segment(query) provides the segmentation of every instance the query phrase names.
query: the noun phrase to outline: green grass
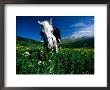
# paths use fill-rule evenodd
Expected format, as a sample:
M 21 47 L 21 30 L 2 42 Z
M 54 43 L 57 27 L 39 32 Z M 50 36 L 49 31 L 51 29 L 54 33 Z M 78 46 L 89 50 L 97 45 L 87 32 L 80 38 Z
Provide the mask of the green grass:
M 54 53 L 46 52 L 43 48 L 39 47 L 35 46 L 37 47 L 31 47 L 33 46 L 29 47 L 23 46 L 18 45 L 16 49 L 16 73 L 19 74 L 93 74 L 94 72 L 94 49 L 80 48 L 76 48 L 74 49 L 70 48 L 66 48 L 60 49 L 58 53 Z M 24 54 L 26 51 L 30 53 L 30 56 L 26 57 Z
M 61 44 L 62 48 L 63 49 L 60 49 L 58 53 L 52 53 L 48 52 L 43 49 L 43 43 L 34 41 L 34 40 L 24 38 L 20 37 L 17 37 L 16 41 L 16 74 L 94 74 L 94 38 L 86 39 L 79 39 L 74 41 L 72 40 L 63 40 Z M 29 56 L 25 56 L 24 52 L 29 52 L 30 54 Z

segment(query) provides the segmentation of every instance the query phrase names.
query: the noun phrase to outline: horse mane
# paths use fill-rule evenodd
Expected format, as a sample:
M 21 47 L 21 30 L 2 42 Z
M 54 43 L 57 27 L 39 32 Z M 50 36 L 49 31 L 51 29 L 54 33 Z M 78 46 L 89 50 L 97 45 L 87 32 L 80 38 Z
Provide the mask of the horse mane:
M 57 39 L 61 39 L 60 33 L 60 29 L 56 28 L 58 27 L 53 26 L 53 30 L 54 28 L 53 33 L 53 34 L 55 37 L 58 43 L 59 43 L 59 40 Z

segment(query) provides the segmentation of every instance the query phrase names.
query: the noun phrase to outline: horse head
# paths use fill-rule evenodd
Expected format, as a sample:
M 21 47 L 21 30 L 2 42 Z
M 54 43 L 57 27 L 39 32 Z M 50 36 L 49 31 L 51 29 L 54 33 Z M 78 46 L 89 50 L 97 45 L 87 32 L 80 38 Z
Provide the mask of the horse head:
M 53 34 L 54 29 L 52 25 L 52 17 L 50 20 L 42 21 L 38 21 L 38 22 L 40 25 L 40 29 L 41 29 L 40 33 L 42 37 L 44 42 L 44 46 L 48 48 L 50 50 L 56 50 L 57 53 L 58 51 L 57 41 L 56 38 Z

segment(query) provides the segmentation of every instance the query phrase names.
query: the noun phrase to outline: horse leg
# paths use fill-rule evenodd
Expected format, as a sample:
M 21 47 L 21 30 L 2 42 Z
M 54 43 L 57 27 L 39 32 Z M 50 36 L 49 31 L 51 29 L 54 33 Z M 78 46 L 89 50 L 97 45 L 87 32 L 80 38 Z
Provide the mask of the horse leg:
M 57 43 L 55 47 L 56 53 L 58 53 L 58 47 Z

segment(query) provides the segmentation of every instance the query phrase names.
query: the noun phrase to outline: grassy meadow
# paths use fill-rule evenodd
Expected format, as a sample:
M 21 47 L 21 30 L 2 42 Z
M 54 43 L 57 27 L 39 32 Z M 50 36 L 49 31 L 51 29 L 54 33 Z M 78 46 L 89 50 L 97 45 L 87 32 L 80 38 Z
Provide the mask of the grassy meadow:
M 16 37 L 16 74 L 94 74 L 94 40 L 93 38 L 89 38 L 89 39 L 84 38 L 73 40 L 62 40 L 61 48 L 58 53 L 52 53 L 45 51 L 43 47 L 43 43 L 29 39 L 24 38 L 20 37 Z

